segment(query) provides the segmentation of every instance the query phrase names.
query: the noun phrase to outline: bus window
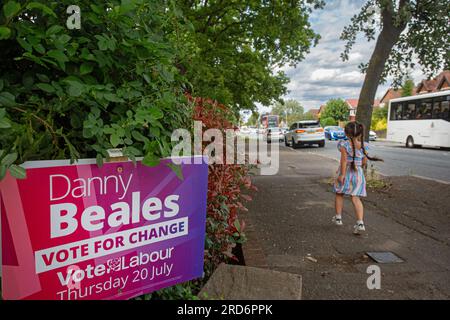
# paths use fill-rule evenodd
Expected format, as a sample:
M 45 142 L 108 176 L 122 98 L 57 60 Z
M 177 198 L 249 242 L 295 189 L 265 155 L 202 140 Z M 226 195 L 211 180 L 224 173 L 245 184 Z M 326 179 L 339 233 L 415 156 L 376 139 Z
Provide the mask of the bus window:
M 441 114 L 440 119 L 443 119 L 449 121 L 450 119 L 450 101 L 448 100 L 441 102 Z
M 448 120 L 449 118 L 449 101 L 445 98 L 447 97 L 438 97 L 433 100 L 433 119 L 441 119 Z
M 439 98 L 435 98 L 434 100 L 433 98 L 433 103 L 432 118 L 435 119 L 439 119 L 441 111 L 441 100 L 443 100 Z
M 409 103 L 404 106 L 406 107 L 403 113 L 403 119 L 406 120 L 414 120 L 415 118 L 416 108 L 416 104 L 414 103 Z
M 424 99 L 426 100 L 421 100 L 419 107 L 416 113 L 416 119 L 431 119 L 432 115 L 432 100 L 430 99 Z
M 402 104 L 400 103 L 393 103 L 391 109 L 390 120 L 401 120 L 402 118 Z

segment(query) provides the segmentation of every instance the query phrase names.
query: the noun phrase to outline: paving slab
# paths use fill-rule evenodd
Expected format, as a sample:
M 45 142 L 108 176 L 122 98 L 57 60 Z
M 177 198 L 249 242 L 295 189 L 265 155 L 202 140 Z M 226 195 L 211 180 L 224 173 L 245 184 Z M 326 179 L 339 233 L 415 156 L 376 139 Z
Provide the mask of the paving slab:
M 302 276 L 295 274 L 253 267 L 235 265 L 221 264 L 215 271 L 201 291 L 198 296 L 203 299 L 236 300 L 300 300 L 302 293 Z

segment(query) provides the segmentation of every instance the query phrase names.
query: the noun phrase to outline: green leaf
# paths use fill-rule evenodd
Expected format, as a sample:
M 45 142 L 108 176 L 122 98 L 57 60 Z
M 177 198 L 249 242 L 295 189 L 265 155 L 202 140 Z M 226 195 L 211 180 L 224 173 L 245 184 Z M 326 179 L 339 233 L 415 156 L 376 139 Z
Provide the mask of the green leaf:
M 9 38 L 11 34 L 11 30 L 8 27 L 0 26 L 0 40 L 8 39 Z
M 69 60 L 62 50 L 51 50 L 46 54 L 50 57 L 56 60 L 61 68 L 61 69 L 65 70 L 65 62 L 69 61 Z
M 134 1 L 130 0 L 122 0 L 121 3 L 120 8 L 120 12 L 121 14 L 125 14 L 131 11 L 135 8 L 135 4 Z
M 234 225 L 237 231 L 240 232 L 241 232 L 241 227 L 240 222 L 237 218 L 234 223 Z
M 120 137 L 116 134 L 112 134 L 110 137 L 110 142 L 111 144 L 114 148 L 118 146 L 121 142 L 121 141 Z
M 9 121 L 7 120 L 9 119 L 4 118 L 0 118 L 0 129 L 6 129 L 11 127 L 11 125 Z
M 47 75 L 43 74 L 38 74 L 36 75 L 40 81 L 45 82 L 50 82 L 50 80 Z
M 177 164 L 175 164 L 171 162 L 170 162 L 166 164 L 176 175 L 182 182 L 184 179 L 183 173 L 182 170 L 182 166 Z
M 142 163 L 143 164 L 147 166 L 154 167 L 160 164 L 160 158 L 152 153 L 149 153 L 143 158 Z
M 83 63 L 80 67 L 80 74 L 83 75 L 91 73 L 93 69 L 93 65 L 90 63 Z
M 132 130 L 132 135 L 135 140 L 143 142 L 146 142 L 148 139 L 139 132 L 134 130 L 133 132 Z
M 66 34 L 62 34 L 62 35 L 58 37 L 58 42 L 63 43 L 61 44 L 65 44 L 70 41 L 71 37 L 70 36 Z
M 161 110 L 154 107 L 149 110 L 149 111 L 153 118 L 157 120 L 163 118 L 164 116 L 163 112 Z
M 53 93 L 55 92 L 55 88 L 51 85 L 46 83 L 40 83 L 36 84 L 36 86 L 37 87 L 43 91 L 44 91 L 48 93 Z
M 103 163 L 104 163 L 102 154 L 98 153 L 96 157 L 96 162 L 99 168 L 100 166 L 100 169 L 103 165 Z
M 0 106 L 11 107 L 15 106 L 16 104 L 14 95 L 8 92 L 1 92 L 0 95 Z
M 1 167 L 0 165 L 0 180 L 1 180 L 5 177 L 7 169 L 7 167 L 2 165 Z
M 78 97 L 82 94 L 84 89 L 84 85 L 76 81 L 71 81 L 71 80 L 69 81 L 65 81 L 69 84 L 68 91 L 67 91 L 70 96 L 74 97 Z
M 109 50 L 114 51 L 116 48 L 116 40 L 113 38 L 107 37 L 109 36 L 96 35 L 95 37 L 98 41 L 97 45 L 101 51 Z
M 6 129 L 11 127 L 11 124 L 7 118 L 5 118 L 6 112 L 6 110 L 4 109 L 0 109 L 0 129 Z M 1 151 L 0 158 L 3 153 L 3 150 L 0 150 Z
M 21 7 L 21 5 L 15 1 L 8 1 L 3 7 L 3 11 L 6 18 L 8 19 L 14 16 L 20 11 Z
M 25 179 L 26 177 L 26 170 L 22 167 L 14 164 L 10 166 L 9 170 L 12 176 L 17 178 L 20 179 Z
M 51 35 L 56 34 L 63 30 L 64 28 L 62 26 L 58 25 L 54 25 L 52 26 L 46 31 L 46 35 L 47 37 Z
M 42 44 L 38 44 L 34 46 L 33 46 L 36 51 L 41 54 L 45 54 L 45 50 L 46 51 L 43 45 Z
M 108 49 L 108 39 L 100 35 L 96 35 L 95 37 L 98 41 L 98 43 L 97 44 L 100 50 L 104 51 Z
M 118 95 L 111 93 L 106 93 L 104 96 L 105 99 L 111 102 L 122 102 L 124 101 L 120 98 L 116 96 Z
M 17 38 L 18 43 L 22 46 L 21 47 L 25 49 L 26 51 L 31 52 L 32 52 L 32 45 L 28 43 L 25 39 L 19 38 Z
M 83 48 L 81 52 L 81 53 L 80 57 L 85 60 L 94 61 L 96 61 L 95 56 L 91 53 L 90 52 L 87 48 Z
M 145 81 L 149 84 L 151 84 L 151 80 L 149 75 L 146 73 L 144 73 L 143 76 Z
M 161 133 L 160 130 L 160 128 L 156 127 L 150 127 L 150 132 L 154 137 L 159 138 Z
M 104 13 L 101 8 L 100 6 L 91 4 L 90 7 L 92 10 L 94 12 L 99 15 L 103 14 Z
M 17 153 L 9 153 L 11 154 L 7 154 L 1 161 L 0 164 L 2 165 L 9 166 L 14 163 L 17 159 Z
M 57 16 L 54 11 L 47 6 L 41 3 L 37 2 L 31 2 L 27 5 L 27 9 L 31 10 L 34 9 L 38 9 L 42 11 L 43 13 L 54 16 L 56 18 Z

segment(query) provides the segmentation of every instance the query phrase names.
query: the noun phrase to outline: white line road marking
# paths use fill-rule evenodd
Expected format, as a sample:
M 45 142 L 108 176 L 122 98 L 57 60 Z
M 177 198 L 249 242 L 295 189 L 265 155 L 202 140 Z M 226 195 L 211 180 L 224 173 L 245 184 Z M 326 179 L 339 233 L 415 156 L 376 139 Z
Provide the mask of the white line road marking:
M 413 177 L 422 179 L 436 182 L 448 185 L 450 185 L 450 182 L 445 181 L 437 179 L 426 177 L 418 175 L 409 175 Z

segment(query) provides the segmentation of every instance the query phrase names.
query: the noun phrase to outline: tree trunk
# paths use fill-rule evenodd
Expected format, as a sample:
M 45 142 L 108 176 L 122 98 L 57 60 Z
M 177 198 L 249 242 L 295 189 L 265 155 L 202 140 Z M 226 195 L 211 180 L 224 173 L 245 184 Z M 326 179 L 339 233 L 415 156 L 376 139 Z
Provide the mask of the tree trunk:
M 406 22 L 400 26 L 395 26 L 393 22 L 392 12 L 393 8 L 389 9 L 385 8 L 382 13 L 382 18 L 383 26 L 379 36 L 378 37 L 375 48 L 371 57 L 360 94 L 357 108 L 356 119 L 359 122 L 364 124 L 365 128 L 365 140 L 368 141 L 372 115 L 372 111 L 376 93 L 386 62 L 393 47 L 398 40 L 401 33 L 405 28 Z

